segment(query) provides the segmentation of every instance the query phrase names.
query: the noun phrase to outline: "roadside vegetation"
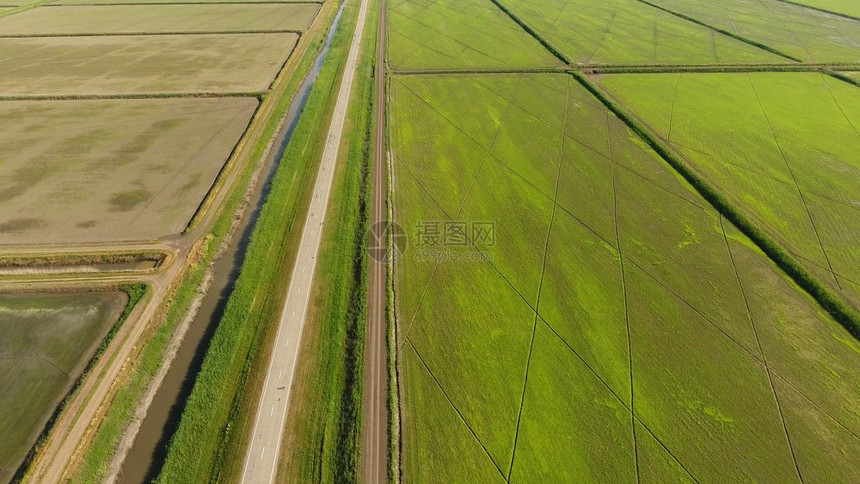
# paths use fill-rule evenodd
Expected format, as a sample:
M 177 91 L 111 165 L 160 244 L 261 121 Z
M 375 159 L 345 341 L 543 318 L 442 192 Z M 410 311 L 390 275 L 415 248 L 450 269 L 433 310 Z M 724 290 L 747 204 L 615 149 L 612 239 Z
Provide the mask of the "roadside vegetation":
M 136 359 L 136 364 L 129 368 L 106 410 L 104 416 L 81 457 L 71 465 L 73 480 L 79 482 L 96 482 L 104 477 L 117 445 L 140 400 L 164 361 L 166 349 L 176 328 L 186 317 L 194 301 L 200 296 L 199 291 L 209 267 L 215 259 L 233 224 L 236 213 L 245 203 L 245 191 L 256 168 L 255 163 L 245 163 L 233 185 L 242 188 L 233 190 L 220 209 L 212 227 L 193 249 L 187 265 L 176 287 L 171 289 L 169 298 L 163 302 L 155 319 L 159 324 L 153 326 L 143 338 L 144 342 Z M 268 141 L 274 136 L 281 118 L 286 112 L 295 93 L 312 64 L 324 40 L 324 35 L 318 31 L 310 42 L 293 72 L 288 74 L 281 87 L 276 85 L 277 97 L 269 118 L 265 121 L 248 154 L 248 160 L 260 160 L 265 152 Z M 330 22 L 334 12 L 328 11 L 327 16 L 319 24 L 327 26 Z
M 358 4 L 347 5 L 327 57 L 273 181 L 272 188 L 253 233 L 246 260 L 209 349 L 176 433 L 173 437 L 159 482 L 173 482 L 179 479 L 211 480 L 237 480 L 242 473 L 248 431 L 252 428 L 258 403 L 258 383 L 265 377 L 267 356 L 281 310 L 282 297 L 289 280 L 306 208 L 324 144 L 330 113 L 354 25 Z M 330 226 L 316 278 L 325 279 L 325 290 L 316 293 L 314 312 L 321 320 L 305 333 L 323 347 L 308 356 L 301 383 L 308 391 L 295 400 L 301 412 L 310 412 L 296 422 L 296 439 L 288 451 L 303 454 L 312 448 L 316 458 L 302 460 L 301 468 L 282 469 L 286 472 L 299 472 L 299 478 L 322 475 L 341 482 L 354 482 L 360 429 L 361 387 L 364 310 L 364 238 L 367 165 L 365 139 L 369 129 L 366 111 L 372 83 L 358 83 L 351 115 L 352 140 L 338 178 L 342 184 L 336 191 L 330 215 L 340 223 Z M 365 55 L 358 79 L 370 78 L 371 66 Z
M 284 482 L 358 482 L 361 431 L 363 418 L 362 403 L 367 293 L 367 244 L 374 145 L 374 87 L 378 73 L 375 63 L 376 33 L 379 8 L 373 8 L 366 19 L 365 38 L 356 75 L 358 82 L 354 84 L 345 139 L 349 143 L 342 152 L 329 210 L 327 226 L 316 275 L 312 311 L 309 315 L 301 355 L 303 364 L 298 368 L 284 446 L 279 475 Z

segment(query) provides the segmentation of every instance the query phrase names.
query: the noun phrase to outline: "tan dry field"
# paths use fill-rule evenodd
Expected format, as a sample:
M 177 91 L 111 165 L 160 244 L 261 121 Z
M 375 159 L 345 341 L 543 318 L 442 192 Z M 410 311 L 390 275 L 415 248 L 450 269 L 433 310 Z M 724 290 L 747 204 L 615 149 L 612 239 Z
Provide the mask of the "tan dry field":
M 189 32 L 218 32 L 288 30 L 305 30 L 320 9 L 320 4 L 214 4 L 210 5 L 184 4 L 178 5 L 78 6 L 43 6 L 0 19 L 0 35 L 36 35 Z
M 0 178 L 0 244 L 40 244 L 150 240 L 181 232 L 210 188 L 218 173 L 245 129 L 258 103 L 256 98 L 185 98 L 128 100 L 24 101 L 0 101 Z
M 43 95 L 81 95 L 228 92 L 252 92 L 266 90 L 295 46 L 299 36 L 291 33 L 273 34 L 186 35 L 4 38 L 0 42 L 0 96 Z
M 321 0 L 314 1 L 302 0 L 54 0 L 50 5 L 101 5 L 124 4 L 138 4 L 142 3 L 157 4 L 171 4 L 194 3 L 290 3 L 321 3 Z M 0 0 L 0 6 L 4 1 L 11 2 L 15 1 L 24 2 L 30 0 Z

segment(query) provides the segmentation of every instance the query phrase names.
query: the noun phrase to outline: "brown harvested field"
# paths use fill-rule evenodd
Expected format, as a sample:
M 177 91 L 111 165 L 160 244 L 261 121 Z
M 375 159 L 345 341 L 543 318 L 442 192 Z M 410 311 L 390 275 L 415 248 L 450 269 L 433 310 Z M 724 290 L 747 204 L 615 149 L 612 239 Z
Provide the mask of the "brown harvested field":
M 307 28 L 320 8 L 320 4 L 183 4 L 179 5 L 70 6 L 45 6 L 29 10 L 10 16 L 0 18 L 0 35 L 41 35 L 180 32 L 234 32 L 238 31 L 303 30 Z
M 6 101 L 0 105 L 0 179 L 0 244 L 31 244 L 147 240 L 181 232 L 210 188 L 219 171 L 246 127 L 258 103 L 257 98 L 224 98 L 46 101 Z
M 65 395 L 127 303 L 128 298 L 121 292 L 95 292 L 72 294 L 0 294 L 0 366 L 0 433 L 3 437 L 3 443 L 0 447 L 0 483 L 9 480 L 40 433 L 51 413 Z
M 298 35 L 290 33 L 269 34 L 123 36 L 3 38 L 0 42 L 0 96 L 39 95 L 84 95 L 262 91 L 268 88 L 297 42 Z

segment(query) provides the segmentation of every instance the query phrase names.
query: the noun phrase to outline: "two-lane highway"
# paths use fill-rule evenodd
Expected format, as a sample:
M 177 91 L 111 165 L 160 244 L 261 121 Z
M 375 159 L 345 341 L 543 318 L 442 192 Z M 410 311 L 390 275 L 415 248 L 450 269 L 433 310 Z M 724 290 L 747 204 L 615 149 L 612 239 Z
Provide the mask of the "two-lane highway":
M 250 444 L 245 459 L 242 483 L 273 483 L 278 466 L 282 438 L 289 406 L 290 396 L 314 275 L 336 163 L 338 156 L 362 39 L 369 0 L 362 0 L 331 122 L 315 185 L 285 302 L 279 323 L 277 334 L 259 404 Z

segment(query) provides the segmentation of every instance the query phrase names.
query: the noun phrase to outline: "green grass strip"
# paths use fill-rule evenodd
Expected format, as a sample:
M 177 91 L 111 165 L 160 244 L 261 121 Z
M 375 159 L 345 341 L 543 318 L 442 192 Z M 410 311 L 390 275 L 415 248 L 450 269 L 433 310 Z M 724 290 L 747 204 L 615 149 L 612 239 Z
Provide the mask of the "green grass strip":
M 43 445 L 64 409 L 76 394 L 86 376 L 90 373 L 138 303 L 148 294 L 148 285 L 144 283 L 135 283 L 137 284 L 124 285 L 117 288 L 127 295 L 128 301 L 119 317 L 102 340 L 94 354 L 63 399 L 55 409 L 41 433 L 13 477 L 11 482 L 19 482 L 27 473 L 34 458 Z
M 611 111 L 622 120 L 668 162 L 670 166 L 687 180 L 699 193 L 704 198 L 748 237 L 789 276 L 808 293 L 838 322 L 860 341 L 860 315 L 805 269 L 782 247 L 738 210 L 719 192 L 659 142 L 651 133 L 613 102 L 581 73 L 574 71 L 573 76 Z
M 695 18 L 652 3 L 646 0 L 637 0 L 640 2 L 680 18 L 685 20 L 707 28 L 745 43 L 793 61 L 798 62 L 802 62 L 802 60 L 762 43 L 752 40 L 729 31 L 709 24 Z
M 171 440 L 166 461 L 157 481 L 167 483 L 231 480 L 241 469 L 244 458 L 245 429 L 252 424 L 257 401 L 252 396 L 255 378 L 264 375 L 268 344 L 276 329 L 271 323 L 280 313 L 282 296 L 291 274 L 295 248 L 325 139 L 318 134 L 325 129 L 330 112 L 354 24 L 354 15 L 348 15 L 346 10 L 336 33 L 325 63 L 316 81 L 272 183 L 271 190 L 253 231 L 242 269 L 212 340 L 183 413 L 179 427 Z M 345 350 L 349 364 L 358 365 L 358 370 L 345 367 L 346 383 L 341 405 L 353 421 L 360 412 L 360 377 L 350 376 L 360 369 L 360 335 L 348 327 Z M 338 477 L 348 477 L 346 470 L 354 468 L 358 453 L 357 442 L 359 419 L 336 428 Z M 344 308 L 361 314 L 363 306 L 351 298 Z M 338 319 L 339 326 L 343 327 L 343 319 Z

